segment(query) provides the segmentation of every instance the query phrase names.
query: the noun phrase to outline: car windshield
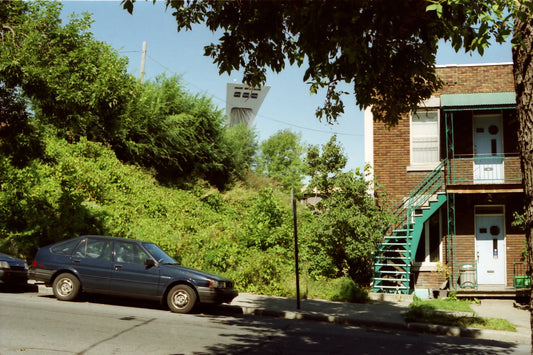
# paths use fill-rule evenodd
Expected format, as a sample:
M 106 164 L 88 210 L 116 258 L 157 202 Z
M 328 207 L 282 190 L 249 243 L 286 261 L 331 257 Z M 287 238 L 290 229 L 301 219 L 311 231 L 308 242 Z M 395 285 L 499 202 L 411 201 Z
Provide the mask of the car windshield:
M 156 245 L 152 243 L 143 243 L 143 245 L 149 252 L 157 261 L 158 263 L 165 264 L 177 264 L 177 262 L 172 258 L 168 255 Z

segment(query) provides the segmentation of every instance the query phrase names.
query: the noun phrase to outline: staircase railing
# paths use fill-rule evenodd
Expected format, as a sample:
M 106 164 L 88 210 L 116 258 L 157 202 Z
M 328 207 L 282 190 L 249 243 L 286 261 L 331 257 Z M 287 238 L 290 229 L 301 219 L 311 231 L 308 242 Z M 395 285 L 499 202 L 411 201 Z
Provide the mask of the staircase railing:
M 402 226 L 412 222 L 412 217 L 415 211 L 428 204 L 430 199 L 437 193 L 443 191 L 445 186 L 445 182 L 446 170 L 448 166 L 448 160 L 444 159 L 439 165 L 413 188 L 408 196 L 392 207 L 393 213 L 398 219 L 397 225 Z

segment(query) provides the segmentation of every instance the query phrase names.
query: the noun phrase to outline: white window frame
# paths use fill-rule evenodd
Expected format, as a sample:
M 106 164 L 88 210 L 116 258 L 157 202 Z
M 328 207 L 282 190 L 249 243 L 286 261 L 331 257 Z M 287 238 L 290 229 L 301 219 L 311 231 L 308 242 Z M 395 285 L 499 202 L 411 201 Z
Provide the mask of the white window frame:
M 437 109 L 420 109 L 415 113 L 410 114 L 410 165 L 407 169 L 412 171 L 421 170 L 433 170 L 440 162 L 440 111 Z M 425 138 L 434 141 L 429 143 L 437 146 L 431 148 L 436 148 L 436 156 L 434 161 L 424 161 L 420 162 L 415 160 L 414 147 L 414 140 L 417 138 Z M 433 134 L 427 135 L 423 135 L 415 136 L 415 131 L 413 119 L 416 116 L 420 116 L 429 113 L 436 113 L 436 120 Z

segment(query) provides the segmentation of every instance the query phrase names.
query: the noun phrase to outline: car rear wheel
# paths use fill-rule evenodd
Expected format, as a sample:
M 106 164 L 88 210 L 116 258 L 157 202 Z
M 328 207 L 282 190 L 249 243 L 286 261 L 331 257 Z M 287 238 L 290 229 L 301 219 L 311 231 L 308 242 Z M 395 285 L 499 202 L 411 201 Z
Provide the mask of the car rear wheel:
M 195 307 L 197 298 L 195 291 L 189 286 L 185 285 L 175 285 L 169 292 L 167 296 L 167 304 L 169 308 L 172 312 L 179 313 L 188 313 Z
M 53 291 L 56 298 L 60 300 L 66 301 L 70 301 L 75 299 L 78 295 L 80 288 L 80 283 L 76 276 L 72 274 L 68 273 L 63 273 L 56 277 L 53 283 Z

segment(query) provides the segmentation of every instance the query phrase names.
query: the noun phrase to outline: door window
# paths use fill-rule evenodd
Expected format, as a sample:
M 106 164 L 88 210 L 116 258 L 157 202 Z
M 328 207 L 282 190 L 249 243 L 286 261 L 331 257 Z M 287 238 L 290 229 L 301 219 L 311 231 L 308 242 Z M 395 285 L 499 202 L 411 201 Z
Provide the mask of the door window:
M 77 257 L 85 258 L 96 259 L 107 261 L 111 261 L 111 241 L 107 240 L 97 239 L 93 238 L 89 238 L 81 242 L 76 249 L 74 255 Z
M 138 244 L 126 242 L 115 242 L 115 249 L 116 253 L 115 260 L 120 263 L 126 263 L 139 264 L 144 265 L 144 263 L 149 257 L 148 255 Z

